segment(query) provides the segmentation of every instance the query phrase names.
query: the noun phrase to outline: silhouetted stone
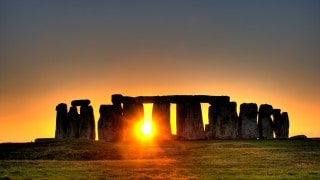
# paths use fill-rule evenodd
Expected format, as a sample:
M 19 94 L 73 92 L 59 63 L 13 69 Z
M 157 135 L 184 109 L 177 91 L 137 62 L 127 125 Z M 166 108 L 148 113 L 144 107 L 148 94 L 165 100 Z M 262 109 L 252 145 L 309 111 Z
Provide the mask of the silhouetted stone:
M 135 134 L 134 133 L 134 126 L 136 123 L 144 121 L 144 113 L 143 104 L 141 103 L 124 103 L 123 106 L 123 115 L 122 128 L 123 132 L 122 134 L 122 138 L 124 141 L 132 139 Z
M 101 105 L 100 108 L 99 113 L 100 111 L 100 117 L 98 121 L 98 136 L 99 140 L 110 141 L 115 141 L 119 140 L 119 135 L 120 131 L 119 127 L 119 123 L 121 120 L 121 112 L 120 114 L 115 105 Z
M 289 119 L 288 114 L 287 112 L 283 112 L 281 115 L 280 124 L 279 138 L 288 138 L 289 136 Z
M 153 104 L 152 119 L 153 123 L 155 126 L 157 130 L 157 138 L 162 139 L 171 139 L 172 133 L 171 135 L 170 116 L 170 103 L 164 103 L 158 102 L 160 103 L 155 103 Z
M 273 122 L 274 132 L 276 138 L 282 138 L 281 135 L 281 110 L 279 109 L 273 109 L 273 113 L 272 114 L 273 118 Z
M 228 96 L 211 96 L 210 100 L 208 102 L 210 105 L 218 107 L 219 106 L 223 106 L 221 105 L 226 104 L 230 102 L 230 97 Z M 201 102 L 203 102 L 202 100 Z
M 259 137 L 259 139 L 272 139 L 274 138 L 273 133 L 273 123 L 271 117 L 273 111 L 273 107 L 270 105 L 266 104 L 262 104 L 261 106 L 260 104 L 258 119 Z
M 208 119 L 209 123 L 205 130 L 207 139 L 213 139 L 213 138 L 215 134 L 215 124 L 214 126 L 215 121 L 213 120 L 215 115 L 214 112 L 215 114 L 214 110 L 214 106 L 212 104 L 210 107 L 209 105 L 208 112 Z
M 308 139 L 306 135 L 298 135 L 290 137 L 290 140 L 307 140 Z
M 177 103 L 176 106 L 176 135 L 177 139 L 183 139 L 183 131 L 186 115 L 185 111 L 185 107 L 183 103 Z
M 82 99 L 84 100 L 73 100 L 71 103 L 72 106 L 89 106 L 90 102 L 90 100 L 86 99 Z
M 94 140 L 95 138 L 95 122 L 94 118 L 93 109 L 91 106 L 81 106 L 80 111 L 80 115 L 79 132 L 79 138 L 91 139 Z
M 80 116 L 78 112 L 76 107 L 74 106 L 72 107 L 70 107 L 70 109 L 68 113 L 68 118 L 67 133 L 67 137 L 70 138 L 79 138 L 79 130 Z
M 206 136 L 204 132 L 203 119 L 202 120 L 201 106 L 199 102 L 188 102 L 184 103 L 178 103 L 177 106 L 177 134 L 179 139 L 186 140 L 197 140 L 206 139 Z
M 123 101 L 123 96 L 120 94 L 113 94 L 112 97 L 112 103 L 115 105 L 121 104 Z
M 56 124 L 55 139 L 59 139 L 66 138 L 67 126 L 67 105 L 65 103 L 61 103 L 57 105 L 56 108 L 57 113 L 56 114 Z
M 214 104 L 213 109 L 213 133 L 214 131 L 213 137 L 216 139 L 234 139 L 238 138 L 238 117 L 236 109 L 236 104 L 235 102 L 231 102 L 229 103 L 224 103 L 218 104 L 220 105 L 216 107 Z
M 219 116 L 220 116 L 222 111 L 222 107 L 227 106 L 230 102 L 230 97 L 226 96 L 216 96 L 211 99 L 213 100 L 209 102 L 211 106 L 210 106 L 208 110 L 209 130 L 207 131 L 210 131 L 206 133 L 208 139 L 212 139 L 216 137 L 215 136 L 219 127 L 217 125 L 217 120 Z
M 122 99 L 122 103 L 155 103 L 159 102 L 174 103 L 196 102 L 209 103 L 213 103 L 217 101 L 230 101 L 230 97 L 228 96 L 216 96 L 198 95 L 171 95 L 167 96 L 142 96 L 134 97 L 126 96 L 122 96 L 121 101 Z M 117 95 L 113 95 L 116 96 L 115 98 L 121 97 Z
M 240 105 L 239 124 L 239 135 L 241 139 L 257 139 L 259 136 L 259 132 L 257 122 L 258 107 L 257 104 L 253 103 L 244 103 Z

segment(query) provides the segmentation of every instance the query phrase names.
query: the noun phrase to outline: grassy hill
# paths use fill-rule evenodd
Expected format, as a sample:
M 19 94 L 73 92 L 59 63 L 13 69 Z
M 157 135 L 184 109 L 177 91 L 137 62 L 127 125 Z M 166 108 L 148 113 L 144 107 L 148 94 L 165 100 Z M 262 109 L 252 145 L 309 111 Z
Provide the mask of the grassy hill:
M 41 178 L 50 179 L 126 179 L 136 178 L 149 179 L 182 179 L 196 179 L 239 178 L 243 179 L 254 178 L 309 178 L 320 179 L 320 140 L 305 140 L 301 141 L 287 140 L 264 140 L 240 141 L 236 140 L 192 141 L 175 141 L 140 143 L 113 143 L 85 140 L 61 140 L 36 143 L 31 143 L 9 144 L 11 143 L 0 144 L 0 179 L 14 179 L 18 178 L 27 179 L 37 179 Z

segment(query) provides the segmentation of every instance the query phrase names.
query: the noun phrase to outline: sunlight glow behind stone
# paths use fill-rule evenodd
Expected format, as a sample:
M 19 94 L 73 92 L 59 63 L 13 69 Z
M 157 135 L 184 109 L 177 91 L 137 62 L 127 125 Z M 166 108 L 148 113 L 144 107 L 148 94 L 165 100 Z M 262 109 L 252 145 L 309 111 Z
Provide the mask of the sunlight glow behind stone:
M 152 125 L 150 121 L 145 121 L 141 127 L 142 134 L 146 137 L 151 137 L 152 135 Z

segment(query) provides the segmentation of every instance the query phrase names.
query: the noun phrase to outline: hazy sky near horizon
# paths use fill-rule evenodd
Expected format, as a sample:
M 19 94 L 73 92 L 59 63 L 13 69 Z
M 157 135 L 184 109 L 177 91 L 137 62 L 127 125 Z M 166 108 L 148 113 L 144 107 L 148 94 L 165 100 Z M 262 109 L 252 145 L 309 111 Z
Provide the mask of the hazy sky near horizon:
M 91 99 L 97 121 L 99 117 L 99 104 L 111 103 L 111 94 L 118 93 L 134 96 L 143 95 L 192 94 L 228 95 L 239 104 L 246 102 L 267 103 L 288 112 L 291 121 L 290 135 L 303 134 L 310 136 L 320 136 L 319 116 L 320 106 L 320 0 L 270 0 L 266 1 L 244 0 L 229 0 L 221 1 L 207 0 L 193 1 L 189 0 L 133 1 L 90 1 L 80 0 L 62 1 L 32 0 L 28 1 L 0 0 L 0 141 L 30 141 L 37 137 L 53 137 L 55 128 L 55 106 L 61 102 L 70 103 L 72 99 L 87 98 Z

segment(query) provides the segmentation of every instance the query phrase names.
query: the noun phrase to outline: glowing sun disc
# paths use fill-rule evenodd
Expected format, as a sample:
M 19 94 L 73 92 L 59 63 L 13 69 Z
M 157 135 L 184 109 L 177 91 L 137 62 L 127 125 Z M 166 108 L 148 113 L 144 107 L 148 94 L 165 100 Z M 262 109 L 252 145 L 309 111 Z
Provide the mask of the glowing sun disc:
M 141 126 L 141 130 L 144 136 L 152 136 L 152 126 L 151 122 L 143 122 L 145 123 Z

